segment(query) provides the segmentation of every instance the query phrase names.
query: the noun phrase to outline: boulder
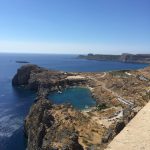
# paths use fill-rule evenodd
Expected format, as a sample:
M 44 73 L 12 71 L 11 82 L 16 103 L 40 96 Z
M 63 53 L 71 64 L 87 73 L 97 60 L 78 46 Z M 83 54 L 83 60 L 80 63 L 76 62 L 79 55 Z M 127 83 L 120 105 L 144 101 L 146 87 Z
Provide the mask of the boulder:
M 117 134 L 121 132 L 120 131 L 125 127 L 125 122 L 124 121 L 121 121 L 117 122 L 115 129 L 115 133 Z
M 107 132 L 105 134 L 102 139 L 102 143 L 107 143 L 113 138 L 113 134 L 114 134 L 112 129 L 110 127 Z

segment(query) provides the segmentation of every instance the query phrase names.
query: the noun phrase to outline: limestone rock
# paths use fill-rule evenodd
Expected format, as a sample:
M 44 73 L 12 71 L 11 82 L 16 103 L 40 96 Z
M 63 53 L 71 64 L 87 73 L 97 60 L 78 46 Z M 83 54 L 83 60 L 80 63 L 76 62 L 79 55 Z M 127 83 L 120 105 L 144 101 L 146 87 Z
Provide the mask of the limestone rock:
M 28 116 L 26 117 L 25 122 L 25 133 L 28 138 L 28 150 L 41 150 L 54 149 L 73 150 L 81 150 L 83 149 L 81 145 L 78 142 L 78 133 L 72 128 L 68 126 L 68 128 L 65 127 L 65 125 L 61 124 L 57 117 L 52 113 L 51 112 L 52 109 L 55 109 L 50 102 L 50 101 L 43 99 L 39 100 L 31 107 L 31 108 Z
M 12 81 L 12 84 L 15 85 L 24 85 L 28 84 L 28 81 L 30 77 L 31 72 L 34 70 L 38 70 L 39 67 L 35 65 L 27 64 L 29 65 L 25 65 L 18 69 L 17 72 L 17 73 L 14 77 Z

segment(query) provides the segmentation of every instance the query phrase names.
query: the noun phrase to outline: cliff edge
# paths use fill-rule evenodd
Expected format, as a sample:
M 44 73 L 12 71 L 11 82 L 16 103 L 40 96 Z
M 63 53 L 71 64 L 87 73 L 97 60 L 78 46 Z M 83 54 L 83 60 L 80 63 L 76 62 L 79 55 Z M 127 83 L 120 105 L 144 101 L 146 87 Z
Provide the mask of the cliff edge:
M 149 102 L 150 98 L 150 67 L 138 70 L 125 70 L 109 72 L 91 73 L 76 73 L 59 71 L 49 70 L 39 67 L 35 65 L 26 65 L 18 69 L 17 73 L 14 77 L 12 81 L 13 86 L 22 86 L 31 90 L 35 90 L 37 92 L 37 96 L 35 102 L 31 107 L 29 112 L 25 120 L 24 129 L 25 127 L 25 134 L 28 140 L 27 145 L 28 150 L 49 150 L 47 149 L 56 150 L 71 150 L 82 149 L 86 150 L 91 149 L 104 149 L 109 143 L 130 121 L 138 112 L 139 110 Z M 81 86 L 87 88 L 89 88 L 93 97 L 96 101 L 97 105 L 91 108 L 82 110 L 77 110 L 69 104 L 63 104 L 59 105 L 53 104 L 50 98 L 48 100 L 48 94 L 53 91 L 62 91 L 62 93 L 65 88 L 74 87 L 77 86 Z

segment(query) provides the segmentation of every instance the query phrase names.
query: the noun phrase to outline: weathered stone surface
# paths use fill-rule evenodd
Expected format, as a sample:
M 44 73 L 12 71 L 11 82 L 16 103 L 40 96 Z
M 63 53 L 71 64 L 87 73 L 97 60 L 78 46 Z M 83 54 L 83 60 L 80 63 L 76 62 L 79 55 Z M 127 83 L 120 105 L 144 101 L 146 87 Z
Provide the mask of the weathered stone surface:
M 115 133 L 117 134 L 121 132 L 120 131 L 125 127 L 125 125 L 124 121 L 121 121 L 117 122 L 115 129 Z
M 49 118 L 50 119 L 47 124 L 47 122 L 45 122 L 45 120 L 47 116 L 45 115 L 50 108 L 51 110 L 51 106 L 52 107 L 49 101 L 42 99 L 44 100 L 40 100 L 34 104 L 33 105 L 30 110 L 29 115 L 26 117 L 25 122 L 25 132 L 28 138 L 28 148 L 29 150 L 33 150 L 41 148 L 43 140 L 43 138 L 45 134 L 46 127 L 51 125 L 53 121 L 53 119 L 50 115 Z
M 102 139 L 102 143 L 108 143 L 113 137 L 114 132 L 111 128 L 109 129 L 108 130 L 105 134 Z
M 81 150 L 83 149 L 81 145 L 78 142 L 78 134 L 72 127 L 72 129 L 68 127 L 69 128 L 63 128 L 63 124 L 61 126 L 60 121 L 58 117 L 57 119 L 51 112 L 52 109 L 55 109 L 50 102 L 50 101 L 44 99 L 40 99 L 42 100 L 39 100 L 32 106 L 28 115 L 25 120 L 25 132 L 28 138 L 28 150 L 32 150 L 43 149 L 43 150 L 50 149 L 55 149 L 74 150 L 78 149 Z M 61 116 L 60 114 L 60 118 L 61 120 Z M 62 127 L 61 129 L 60 126 Z
M 17 73 L 14 77 L 12 81 L 12 84 L 15 85 L 24 85 L 28 84 L 28 81 L 30 77 L 32 71 L 35 70 L 33 71 L 38 70 L 39 67 L 35 65 L 32 65 L 28 64 L 30 65 L 25 65 L 21 67 L 21 68 L 17 70 Z

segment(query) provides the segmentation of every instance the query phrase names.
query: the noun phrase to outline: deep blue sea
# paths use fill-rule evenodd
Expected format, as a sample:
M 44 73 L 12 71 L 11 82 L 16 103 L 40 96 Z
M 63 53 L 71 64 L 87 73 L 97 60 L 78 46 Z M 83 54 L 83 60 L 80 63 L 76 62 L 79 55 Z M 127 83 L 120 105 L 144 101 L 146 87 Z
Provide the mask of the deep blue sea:
M 135 69 L 142 68 L 148 65 L 144 64 L 137 64 L 125 63 L 106 61 L 98 61 L 90 60 L 76 59 L 76 55 L 55 55 L 33 54 L 0 54 L 0 150 L 25 150 L 25 140 L 23 132 L 23 121 L 25 117 L 28 112 L 30 107 L 34 101 L 35 93 L 30 91 L 25 90 L 20 88 L 16 88 L 12 87 L 11 82 L 11 81 L 17 70 L 22 64 L 18 64 L 17 65 L 16 60 L 28 61 L 31 63 L 44 67 L 51 69 L 76 72 L 76 71 L 81 72 L 91 72 L 91 71 L 95 72 L 115 70 L 126 69 Z

